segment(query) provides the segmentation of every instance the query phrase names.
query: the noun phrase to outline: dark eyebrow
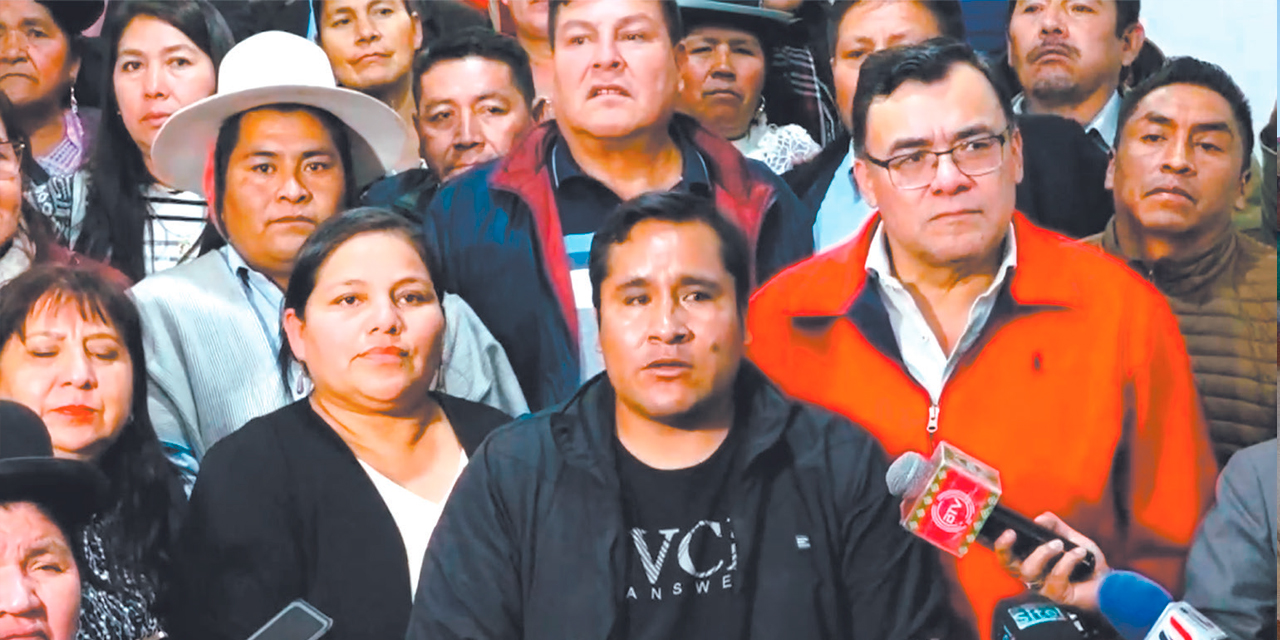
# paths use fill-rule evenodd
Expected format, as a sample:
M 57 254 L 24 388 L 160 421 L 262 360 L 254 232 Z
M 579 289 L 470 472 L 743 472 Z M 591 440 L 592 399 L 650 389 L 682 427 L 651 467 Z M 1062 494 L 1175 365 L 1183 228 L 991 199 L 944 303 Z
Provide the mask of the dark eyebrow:
M 995 133 L 989 125 L 984 124 L 980 124 L 964 128 L 955 134 L 952 138 L 952 142 L 956 142 L 977 136 L 986 136 L 995 135 Z
M 166 47 L 160 51 L 161 56 L 171 54 L 176 51 L 182 50 L 195 51 L 199 48 L 184 43 L 180 43 Z M 129 55 L 144 57 L 146 53 L 137 49 L 124 49 L 119 52 L 118 57 Z
M 926 139 L 917 137 L 897 140 L 889 150 L 890 155 L 900 150 L 926 148 L 931 146 L 931 141 Z
M 43 555 L 60 555 L 69 558 L 71 555 L 70 548 L 63 541 L 51 536 L 36 541 L 27 551 L 24 557 L 24 564 Z
M 713 45 L 722 43 L 726 43 L 731 46 L 748 45 L 753 44 L 753 39 L 747 37 L 735 36 L 727 38 L 719 38 L 706 35 L 694 35 L 689 37 L 690 40 Z
M 651 16 L 642 13 L 627 16 L 619 20 L 618 24 L 620 28 L 630 26 L 636 23 L 642 23 L 646 26 L 650 26 L 655 24 L 655 22 Z
M 620 289 L 643 287 L 650 285 L 648 279 L 643 277 L 637 277 L 620 284 L 615 288 Z
M 1234 133 L 1231 128 L 1229 123 L 1222 121 L 1214 121 L 1216 122 L 1201 123 L 1192 126 L 1191 131 L 1194 134 L 1198 133 L 1219 132 L 1223 132 L 1234 137 Z
M 717 281 L 713 279 L 705 277 L 693 275 L 685 275 L 680 278 L 679 283 L 682 286 L 699 286 L 719 290 L 722 288 L 721 284 Z
M 22 27 L 49 27 L 49 21 L 36 17 L 27 17 L 22 19 L 18 24 Z
M 1168 117 L 1154 112 L 1144 114 L 1142 119 L 1157 125 L 1159 126 L 1170 127 L 1175 126 L 1174 121 Z

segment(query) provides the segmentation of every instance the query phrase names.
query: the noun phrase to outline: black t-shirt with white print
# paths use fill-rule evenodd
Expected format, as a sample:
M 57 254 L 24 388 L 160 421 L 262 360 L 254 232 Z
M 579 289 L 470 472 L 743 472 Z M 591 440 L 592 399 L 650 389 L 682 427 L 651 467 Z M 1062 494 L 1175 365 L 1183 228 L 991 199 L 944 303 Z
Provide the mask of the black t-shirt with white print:
M 627 552 L 626 573 L 622 584 L 616 586 L 622 593 L 625 640 L 665 640 L 673 638 L 720 638 L 742 617 L 742 603 L 733 586 L 741 574 L 727 500 L 738 430 L 734 429 L 708 460 L 689 468 L 673 470 L 654 469 L 635 458 L 614 436 L 622 491 Z

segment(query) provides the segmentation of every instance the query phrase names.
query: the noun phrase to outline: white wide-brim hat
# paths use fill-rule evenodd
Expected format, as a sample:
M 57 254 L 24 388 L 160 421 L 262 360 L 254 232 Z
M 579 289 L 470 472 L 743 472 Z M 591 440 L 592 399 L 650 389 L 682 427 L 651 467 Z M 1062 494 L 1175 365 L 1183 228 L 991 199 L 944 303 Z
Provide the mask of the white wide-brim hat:
M 351 149 L 351 171 L 358 186 L 364 186 L 395 170 L 404 168 L 406 152 L 413 133 L 395 111 L 377 99 L 356 91 L 337 87 L 329 60 L 321 48 L 307 39 L 283 31 L 266 31 L 252 36 L 234 46 L 224 57 L 219 68 L 217 92 L 174 113 L 160 129 L 152 146 L 152 160 L 159 180 L 168 186 L 204 195 L 205 165 L 223 122 L 238 113 L 273 104 L 297 104 L 313 107 L 330 113 L 346 125 Z

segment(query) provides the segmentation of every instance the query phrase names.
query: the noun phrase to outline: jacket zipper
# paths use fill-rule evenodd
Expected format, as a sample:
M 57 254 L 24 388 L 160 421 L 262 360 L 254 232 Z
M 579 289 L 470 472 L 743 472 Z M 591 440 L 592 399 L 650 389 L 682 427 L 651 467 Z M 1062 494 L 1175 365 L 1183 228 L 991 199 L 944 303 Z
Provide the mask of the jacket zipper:
M 929 447 L 928 454 L 932 456 L 935 446 L 935 435 L 938 430 L 938 424 L 940 412 L 940 406 L 935 402 L 929 407 L 929 417 L 926 429 Z

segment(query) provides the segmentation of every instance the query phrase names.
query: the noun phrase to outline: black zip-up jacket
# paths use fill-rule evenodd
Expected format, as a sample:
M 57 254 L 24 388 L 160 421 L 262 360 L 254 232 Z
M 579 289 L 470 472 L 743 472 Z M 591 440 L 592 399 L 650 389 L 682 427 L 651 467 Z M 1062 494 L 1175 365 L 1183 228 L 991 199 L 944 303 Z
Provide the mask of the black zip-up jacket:
M 899 506 L 887 491 L 885 453 L 871 435 L 838 415 L 786 398 L 752 366 L 745 364 L 734 387 L 738 405 L 734 428 L 742 428 L 727 498 L 741 572 L 733 585 L 746 614 L 743 620 L 726 620 L 722 637 L 770 640 L 963 638 L 971 634 L 951 613 L 937 552 L 899 526 Z M 630 536 L 624 530 L 622 498 L 613 445 L 615 394 L 603 374 L 588 382 L 570 401 L 495 431 L 475 454 L 453 490 L 429 546 L 409 626 L 407 639 L 599 640 L 624 638 L 622 599 Z

